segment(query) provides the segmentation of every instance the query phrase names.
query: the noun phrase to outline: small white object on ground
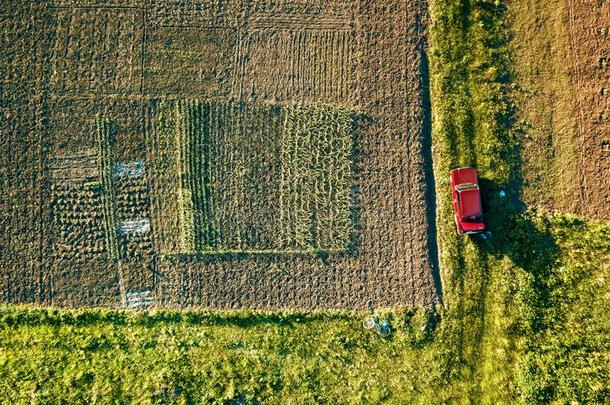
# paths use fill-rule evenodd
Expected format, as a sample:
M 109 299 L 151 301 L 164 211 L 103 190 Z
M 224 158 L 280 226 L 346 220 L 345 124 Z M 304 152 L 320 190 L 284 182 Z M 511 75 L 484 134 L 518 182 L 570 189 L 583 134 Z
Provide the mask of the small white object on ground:
M 127 308 L 134 309 L 144 308 L 150 306 L 153 300 L 152 295 L 150 290 L 145 290 L 141 291 L 133 291 L 125 293 L 125 300 L 124 304 Z
M 125 234 L 128 233 L 146 233 L 150 231 L 150 222 L 148 218 L 143 219 L 129 220 L 122 221 L 120 224 L 120 231 Z
M 499 196 L 502 198 L 504 198 L 506 195 L 505 191 L 503 190 L 502 189 L 499 193 Z
M 119 177 L 135 177 L 142 176 L 144 172 L 145 166 L 145 161 L 134 161 L 136 162 L 115 163 L 114 168 L 115 175 Z
M 371 316 L 367 317 L 363 320 L 363 327 L 366 329 L 372 329 L 377 325 L 377 321 L 375 317 Z

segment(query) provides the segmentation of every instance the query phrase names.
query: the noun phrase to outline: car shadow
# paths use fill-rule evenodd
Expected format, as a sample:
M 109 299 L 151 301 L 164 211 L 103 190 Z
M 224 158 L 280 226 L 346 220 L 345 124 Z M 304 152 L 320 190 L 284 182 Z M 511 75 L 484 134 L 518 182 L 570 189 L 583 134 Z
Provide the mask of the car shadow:
M 481 178 L 480 183 L 486 224 L 489 231 L 481 237 L 473 237 L 473 239 L 483 255 L 490 255 L 496 258 L 508 257 L 513 263 L 527 273 L 531 279 L 533 290 L 535 294 L 535 307 L 537 313 L 550 305 L 551 292 L 546 281 L 558 265 L 560 249 L 552 233 L 550 220 L 537 216 L 536 211 L 529 209 L 521 200 L 516 192 L 508 192 L 503 185 Z M 531 326 L 537 330 L 538 319 L 535 315 L 531 322 Z M 486 271 L 483 277 L 487 278 L 491 276 L 490 271 Z M 488 282 L 483 281 L 483 285 L 487 286 Z

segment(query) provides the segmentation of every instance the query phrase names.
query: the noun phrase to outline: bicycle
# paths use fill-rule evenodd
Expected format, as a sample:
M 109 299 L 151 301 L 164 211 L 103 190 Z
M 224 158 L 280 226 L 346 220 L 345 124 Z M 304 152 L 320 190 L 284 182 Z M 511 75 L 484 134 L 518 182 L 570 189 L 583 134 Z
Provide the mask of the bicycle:
M 377 318 L 373 316 L 369 316 L 363 320 L 362 324 L 365 329 L 370 330 L 375 329 L 376 333 L 385 338 L 389 337 L 391 333 L 391 326 L 388 320 L 384 320 L 379 322 Z

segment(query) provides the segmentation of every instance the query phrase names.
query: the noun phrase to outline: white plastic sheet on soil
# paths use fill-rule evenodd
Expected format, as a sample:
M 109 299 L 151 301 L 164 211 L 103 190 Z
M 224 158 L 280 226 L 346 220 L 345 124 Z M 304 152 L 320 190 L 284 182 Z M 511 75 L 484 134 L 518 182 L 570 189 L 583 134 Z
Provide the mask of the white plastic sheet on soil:
M 121 177 L 133 177 L 142 176 L 144 172 L 145 166 L 145 162 L 141 161 L 137 161 L 135 162 L 115 163 L 114 168 L 115 175 Z
M 150 231 L 150 222 L 148 218 L 143 219 L 129 220 L 122 221 L 120 224 L 120 232 L 124 234 L 131 233 L 146 233 Z
M 128 308 L 135 309 L 147 307 L 151 305 L 153 301 L 153 298 L 150 290 L 145 290 L 141 291 L 133 291 L 125 293 L 125 300 L 124 305 Z

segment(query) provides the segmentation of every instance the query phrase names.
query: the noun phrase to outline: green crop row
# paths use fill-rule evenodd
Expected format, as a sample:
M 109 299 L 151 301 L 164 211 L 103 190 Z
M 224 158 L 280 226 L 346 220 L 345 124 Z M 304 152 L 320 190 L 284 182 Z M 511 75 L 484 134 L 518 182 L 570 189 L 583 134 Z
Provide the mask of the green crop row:
M 201 105 L 198 100 L 190 101 L 183 101 L 176 102 L 176 146 L 178 167 L 179 189 L 179 197 L 181 233 L 181 247 L 184 252 L 196 252 L 197 237 L 200 227 L 198 204 L 201 200 L 199 191 L 202 178 L 201 174 L 203 167 L 202 161 L 205 157 L 201 146 L 202 140 L 203 125 L 200 119 Z
M 175 105 L 174 101 L 160 100 L 153 100 L 147 109 L 146 119 L 147 153 L 147 174 L 149 178 L 149 195 L 151 207 L 151 220 L 154 231 L 152 235 L 159 253 L 163 255 L 181 251 L 182 227 L 180 216 L 182 211 L 181 198 L 181 192 L 182 185 L 178 175 L 178 168 L 176 138 L 176 122 Z
M 118 260 L 119 256 L 119 250 L 117 234 L 117 226 L 113 184 L 112 175 L 113 171 L 110 150 L 110 123 L 102 117 L 98 116 L 96 122 L 96 135 L 98 147 L 98 166 L 101 189 L 101 197 L 105 228 L 105 236 L 109 259 Z

